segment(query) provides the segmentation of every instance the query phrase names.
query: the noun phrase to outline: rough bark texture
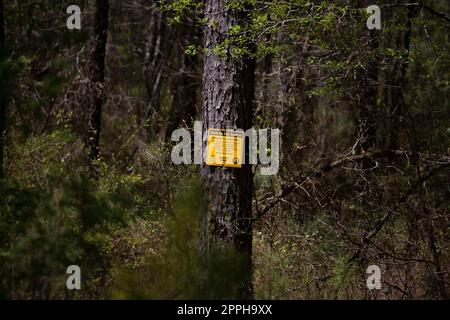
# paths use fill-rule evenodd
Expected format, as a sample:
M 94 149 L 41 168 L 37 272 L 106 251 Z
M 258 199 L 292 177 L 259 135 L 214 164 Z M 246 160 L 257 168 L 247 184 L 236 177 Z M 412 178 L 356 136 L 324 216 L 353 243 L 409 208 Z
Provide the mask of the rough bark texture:
M 104 89 L 105 67 L 107 37 L 109 6 L 109 0 L 96 0 L 95 5 L 95 18 L 94 35 L 95 33 L 94 47 L 92 53 L 92 63 L 90 73 L 90 80 L 92 84 L 94 98 L 90 110 L 93 110 L 90 119 L 88 134 L 89 157 L 91 161 L 97 159 L 99 152 L 99 142 L 101 130 L 101 124 L 102 108 L 104 100 Z
M 0 88 L 0 179 L 3 175 L 4 150 L 5 138 L 5 134 L 6 126 L 5 128 L 6 118 L 6 98 L 2 88 Z M 4 16 L 4 7 L 3 0 L 0 0 L 0 62 L 3 58 L 5 53 L 5 37 Z
M 242 274 L 241 298 L 249 298 L 252 290 L 251 281 L 252 227 L 251 204 L 253 183 L 251 165 L 244 165 L 240 169 L 206 166 L 202 166 L 202 175 L 207 194 L 209 205 L 203 230 L 202 247 L 207 250 L 215 245 L 231 245 L 239 252 L 245 256 L 245 264 L 235 272 Z M 208 128 L 248 129 L 252 126 L 255 74 L 255 62 L 250 58 L 236 59 L 231 58 L 231 52 L 227 52 L 225 57 L 220 57 L 213 53 L 205 54 L 203 84 L 203 129 L 205 137 Z M 225 0 L 207 0 L 205 8 L 205 15 L 209 22 L 205 30 L 205 48 L 210 51 L 224 40 L 230 27 L 237 24 L 244 25 L 247 18 L 245 13 L 240 11 L 227 9 Z M 206 146 L 204 141 L 204 151 Z

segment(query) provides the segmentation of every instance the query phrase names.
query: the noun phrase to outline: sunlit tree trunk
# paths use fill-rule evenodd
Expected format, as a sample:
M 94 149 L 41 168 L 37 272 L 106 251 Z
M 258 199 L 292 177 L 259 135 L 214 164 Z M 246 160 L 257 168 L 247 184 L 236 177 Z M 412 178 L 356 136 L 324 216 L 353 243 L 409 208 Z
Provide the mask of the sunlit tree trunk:
M 205 54 L 203 80 L 203 129 L 204 133 L 210 128 L 247 129 L 251 127 L 254 110 L 255 62 L 249 58 L 232 58 L 231 49 L 227 49 L 223 57 L 213 53 L 213 48 L 223 41 L 230 27 L 236 25 L 244 25 L 248 19 L 246 13 L 240 10 L 226 8 L 226 0 L 207 0 L 205 7 L 205 16 L 208 20 L 204 35 L 205 47 L 209 53 Z M 207 250 L 215 245 L 222 246 L 230 245 L 245 257 L 245 262 L 235 271 L 241 275 L 240 298 L 250 298 L 252 290 L 251 278 L 252 270 L 252 213 L 252 201 L 253 183 L 251 166 L 247 164 L 239 169 L 221 167 L 203 166 L 202 175 L 209 203 L 203 230 L 202 247 Z

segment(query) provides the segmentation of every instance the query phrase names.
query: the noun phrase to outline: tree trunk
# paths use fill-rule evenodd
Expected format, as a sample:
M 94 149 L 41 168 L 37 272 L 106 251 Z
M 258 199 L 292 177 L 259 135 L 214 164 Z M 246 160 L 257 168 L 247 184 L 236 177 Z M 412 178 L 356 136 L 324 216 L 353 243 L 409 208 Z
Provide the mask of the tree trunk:
M 0 0 L 0 51 L 1 49 L 0 54 L 3 54 L 3 52 L 5 44 L 5 33 L 4 14 L 4 7 L 3 0 Z
M 0 178 L 4 177 L 3 176 L 4 150 L 6 131 L 5 133 L 6 127 L 6 111 L 7 105 L 6 94 L 1 87 L 0 89 Z M 3 0 L 0 0 L 0 63 L 5 56 L 5 35 L 4 14 L 4 7 Z M 0 78 L 1 82 L 6 81 L 8 79 L 1 79 Z
M 88 140 L 89 158 L 91 162 L 98 158 L 99 152 L 99 142 L 101 130 L 101 124 L 102 108 L 104 100 L 104 89 L 105 67 L 107 36 L 108 26 L 109 0 L 96 0 L 95 5 L 95 17 L 94 36 L 95 34 L 94 47 L 92 53 L 92 63 L 90 73 L 90 79 L 92 87 L 92 95 L 93 93 L 92 105 L 89 110 L 93 110 L 90 117 L 90 121 L 88 131 Z
M 389 135 L 387 144 L 388 150 L 393 150 L 399 148 L 399 137 L 402 125 L 402 120 L 405 115 L 405 104 L 403 92 L 407 81 L 406 76 L 409 60 L 410 41 L 412 28 L 412 20 L 414 16 L 415 8 L 407 8 L 408 11 L 405 24 L 404 29 L 400 30 L 398 36 L 395 40 L 395 43 L 398 44 L 398 50 L 401 50 L 403 55 L 399 60 L 395 62 L 390 77 L 388 77 L 388 90 L 387 94 L 389 110 Z
M 151 21 L 149 29 L 149 35 L 147 41 L 145 52 L 144 69 L 143 69 L 147 95 L 147 105 L 142 120 L 142 127 L 153 116 L 159 117 L 160 107 L 160 96 L 163 80 L 163 68 L 169 57 L 171 48 L 168 44 L 168 40 L 169 31 L 163 13 L 157 11 L 157 5 L 155 4 L 152 9 Z M 151 133 L 158 133 L 162 128 L 158 127 L 161 123 L 160 119 L 154 119 L 149 124 Z
M 177 34 L 177 40 L 179 41 L 177 57 L 181 60 L 178 73 L 174 78 L 171 84 L 173 95 L 173 101 L 169 116 L 166 132 L 166 138 L 170 138 L 172 132 L 184 124 L 190 126 L 197 113 L 196 103 L 197 101 L 197 90 L 200 84 L 199 73 L 197 71 L 198 59 L 197 55 L 190 55 L 185 52 L 186 46 L 194 41 L 198 38 L 197 33 L 197 29 L 194 25 L 194 21 L 179 26 Z
M 233 129 L 239 128 L 244 130 L 251 128 L 254 109 L 255 63 L 253 59 L 247 58 L 232 58 L 231 49 L 227 49 L 224 57 L 220 57 L 214 53 L 212 49 L 223 41 L 230 27 L 234 25 L 245 25 L 248 16 L 242 11 L 226 8 L 227 0 L 206 0 L 205 15 L 209 22 L 205 30 L 205 47 L 207 51 L 204 60 L 203 89 L 203 131 L 205 135 L 208 128 Z M 251 165 L 245 164 L 240 168 L 234 168 L 202 166 L 202 176 L 209 204 L 203 229 L 201 244 L 203 250 L 208 250 L 215 246 L 231 246 L 245 257 L 245 261 L 236 272 L 240 272 L 241 279 L 240 288 L 240 298 L 250 298 L 252 291 L 252 214 L 252 200 L 253 185 Z M 204 140 L 203 151 L 207 147 Z
M 358 127 L 359 135 L 362 139 L 357 149 L 357 153 L 361 153 L 370 151 L 376 146 L 378 124 L 377 119 L 378 78 L 379 71 L 378 67 L 379 63 L 377 55 L 370 57 L 364 70 L 361 70 L 360 78 L 358 82 L 360 84 L 358 98 L 359 96 L 358 107 L 359 116 L 358 119 L 359 123 Z M 378 34 L 381 32 L 378 30 L 367 30 L 367 47 L 374 53 L 379 47 L 379 43 Z M 372 3 L 367 0 L 363 0 L 359 2 L 359 7 L 366 8 Z M 367 167 L 371 163 L 363 162 L 363 166 Z
M 378 63 L 377 59 L 374 59 L 369 62 L 366 75 L 363 80 L 362 99 L 360 106 L 360 116 L 359 116 L 361 128 L 363 136 L 363 140 L 361 145 L 362 149 L 360 152 L 367 152 L 371 150 L 375 147 L 377 138 L 377 130 L 378 126 L 377 117 L 378 79 Z M 369 30 L 369 45 L 373 50 L 377 50 L 378 46 L 377 36 L 374 34 L 373 30 Z

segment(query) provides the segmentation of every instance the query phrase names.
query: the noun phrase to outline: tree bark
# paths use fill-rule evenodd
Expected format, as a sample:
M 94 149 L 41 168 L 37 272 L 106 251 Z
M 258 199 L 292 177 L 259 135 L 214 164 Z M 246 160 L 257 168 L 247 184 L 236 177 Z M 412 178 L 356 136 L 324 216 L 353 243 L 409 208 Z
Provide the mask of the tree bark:
M 105 62 L 106 55 L 107 35 L 109 19 L 109 0 L 96 0 L 95 4 L 94 47 L 92 53 L 92 63 L 90 73 L 90 79 L 92 87 L 92 95 L 93 93 L 92 105 L 89 110 L 93 110 L 90 117 L 90 121 L 88 131 L 88 146 L 89 158 L 91 162 L 98 158 L 99 152 L 99 143 L 101 131 L 101 127 L 102 107 L 105 99 L 104 94 Z
M 3 88 L 0 88 L 0 178 L 4 177 L 3 176 L 4 151 L 5 140 L 6 132 L 5 133 L 6 127 L 6 110 L 7 106 L 6 95 Z M 3 0 L 0 0 L 0 62 L 2 61 L 5 55 L 5 38 L 6 38 L 5 34 L 4 13 L 4 7 Z M 2 79 L 3 81 L 7 81 L 7 79 Z
M 233 58 L 231 48 L 227 49 L 225 56 L 220 57 L 213 52 L 213 48 L 224 40 L 230 27 L 234 25 L 245 25 L 248 18 L 244 10 L 230 9 L 226 8 L 227 0 L 207 0 L 205 7 L 205 16 L 208 20 L 204 37 L 206 53 L 204 60 L 203 87 L 203 131 L 205 136 L 208 128 L 234 129 L 238 128 L 244 130 L 251 128 L 254 110 L 255 62 L 250 58 Z M 209 204 L 204 223 L 201 242 L 202 249 L 207 251 L 216 246 L 230 246 L 245 257 L 244 262 L 237 271 L 241 277 L 240 290 L 240 298 L 245 299 L 251 297 L 252 291 L 252 200 L 253 185 L 251 165 L 245 164 L 240 168 L 234 168 L 202 166 L 202 176 Z M 203 151 L 207 147 L 204 140 Z

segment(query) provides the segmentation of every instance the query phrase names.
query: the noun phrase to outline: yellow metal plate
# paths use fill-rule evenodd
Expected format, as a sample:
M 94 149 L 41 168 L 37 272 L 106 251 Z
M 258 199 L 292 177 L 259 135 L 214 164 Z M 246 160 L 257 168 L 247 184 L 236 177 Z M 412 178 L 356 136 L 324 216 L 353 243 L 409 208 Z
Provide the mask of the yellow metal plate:
M 220 166 L 240 168 L 242 167 L 244 140 L 244 134 L 243 130 L 217 129 L 208 129 L 208 136 L 205 161 L 207 165 L 214 166 Z

